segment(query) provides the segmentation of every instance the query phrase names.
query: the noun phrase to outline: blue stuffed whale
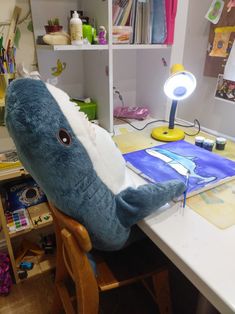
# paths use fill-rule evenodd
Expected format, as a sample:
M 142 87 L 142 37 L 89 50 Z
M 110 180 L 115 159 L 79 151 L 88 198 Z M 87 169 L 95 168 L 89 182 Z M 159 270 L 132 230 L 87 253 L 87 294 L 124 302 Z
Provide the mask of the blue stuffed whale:
M 129 182 L 125 173 L 120 182 L 120 172 L 119 167 L 126 167 L 119 151 L 110 139 L 100 153 L 100 146 L 109 134 L 98 126 L 93 127 L 69 101 L 68 95 L 54 87 L 50 87 L 40 80 L 36 80 L 28 78 L 21 78 L 12 82 L 8 89 L 6 103 L 6 124 L 9 132 L 16 146 L 19 157 L 23 165 L 45 192 L 49 200 L 62 211 L 80 222 L 87 228 L 94 248 L 102 250 L 117 250 L 123 247 L 129 238 L 132 226 L 145 217 L 184 192 L 185 188 L 184 183 L 176 180 L 155 184 L 146 184 L 136 187 Z M 116 167 L 108 164 L 113 157 Z

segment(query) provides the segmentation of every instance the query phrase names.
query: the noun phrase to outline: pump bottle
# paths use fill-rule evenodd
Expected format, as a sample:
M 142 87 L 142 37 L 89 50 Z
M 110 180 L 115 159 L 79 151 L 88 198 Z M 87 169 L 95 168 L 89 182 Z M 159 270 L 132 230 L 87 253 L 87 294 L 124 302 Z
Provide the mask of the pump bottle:
M 82 22 L 80 18 L 79 17 L 79 13 L 78 15 L 77 11 L 74 11 L 73 15 L 72 13 L 72 17 L 70 20 L 70 26 L 71 44 L 74 45 L 79 45 L 83 44 L 83 37 Z

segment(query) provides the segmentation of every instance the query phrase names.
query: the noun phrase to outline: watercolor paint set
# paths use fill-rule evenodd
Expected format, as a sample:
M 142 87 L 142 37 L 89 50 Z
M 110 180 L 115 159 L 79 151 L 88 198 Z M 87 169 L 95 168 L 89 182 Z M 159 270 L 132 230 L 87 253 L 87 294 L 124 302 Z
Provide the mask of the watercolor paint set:
M 27 211 L 26 209 L 20 209 L 12 212 L 6 211 L 5 214 L 8 230 L 9 228 L 9 233 L 13 233 L 15 232 L 24 230 L 30 228 L 30 222 Z

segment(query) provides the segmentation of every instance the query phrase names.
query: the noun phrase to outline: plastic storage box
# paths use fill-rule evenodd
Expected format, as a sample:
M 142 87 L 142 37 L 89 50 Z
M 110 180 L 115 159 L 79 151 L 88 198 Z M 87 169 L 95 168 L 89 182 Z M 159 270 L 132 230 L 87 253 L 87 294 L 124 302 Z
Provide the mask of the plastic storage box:
M 97 108 L 97 104 L 93 102 L 87 103 L 80 101 L 76 99 L 72 99 L 70 100 L 74 102 L 80 107 L 80 111 L 84 112 L 87 116 L 89 120 L 95 120 L 96 118 Z
M 112 31 L 112 40 L 113 44 L 130 44 L 132 37 L 132 27 L 130 26 L 113 26 Z

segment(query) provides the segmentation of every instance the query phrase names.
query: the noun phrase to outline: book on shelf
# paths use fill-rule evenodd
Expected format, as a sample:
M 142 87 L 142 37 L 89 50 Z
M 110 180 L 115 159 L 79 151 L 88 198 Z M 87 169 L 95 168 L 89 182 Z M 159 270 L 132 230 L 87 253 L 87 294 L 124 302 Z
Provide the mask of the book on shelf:
M 125 25 L 123 19 L 127 20 L 128 18 L 128 10 L 130 14 L 131 4 L 132 0 L 113 0 L 112 13 L 113 21 L 113 25 L 117 26 L 120 25 Z
M 166 38 L 164 44 L 172 45 L 174 41 L 174 35 L 175 21 L 177 9 L 178 0 L 165 0 L 166 8 L 166 25 L 167 31 Z
M 153 4 L 153 10 L 152 29 L 152 36 L 151 43 L 154 44 L 162 44 L 165 42 L 167 35 L 167 31 L 166 24 L 167 26 L 166 15 L 166 1 L 168 0 L 151 0 Z M 174 0 L 169 0 L 172 1 Z
M 5 173 L 13 171 L 11 170 L 19 169 L 23 168 L 23 167 L 18 157 L 17 152 L 14 148 L 10 150 L 0 152 L 0 174 Z
M 137 1 L 136 14 L 135 18 L 136 20 L 134 31 L 135 36 L 135 40 L 134 43 L 139 44 L 151 44 L 152 40 L 152 31 L 153 11 L 153 1 L 151 0 L 147 0 L 143 1 Z
M 36 182 L 31 178 L 23 178 L 25 179 L 16 180 L 8 182 L 7 182 L 3 185 L 4 191 L 5 189 L 6 209 L 8 211 L 13 211 L 24 208 L 27 208 L 47 201 L 46 195 L 45 194 Z
M 136 44 L 172 44 L 174 36 L 174 27 L 177 8 L 177 0 L 113 0 L 113 26 L 132 26 L 132 38 L 130 42 Z
M 127 6 L 125 7 L 122 19 L 120 22 L 120 25 L 123 26 L 128 25 L 128 20 L 129 22 L 131 12 L 132 6 L 134 0 L 129 0 Z

